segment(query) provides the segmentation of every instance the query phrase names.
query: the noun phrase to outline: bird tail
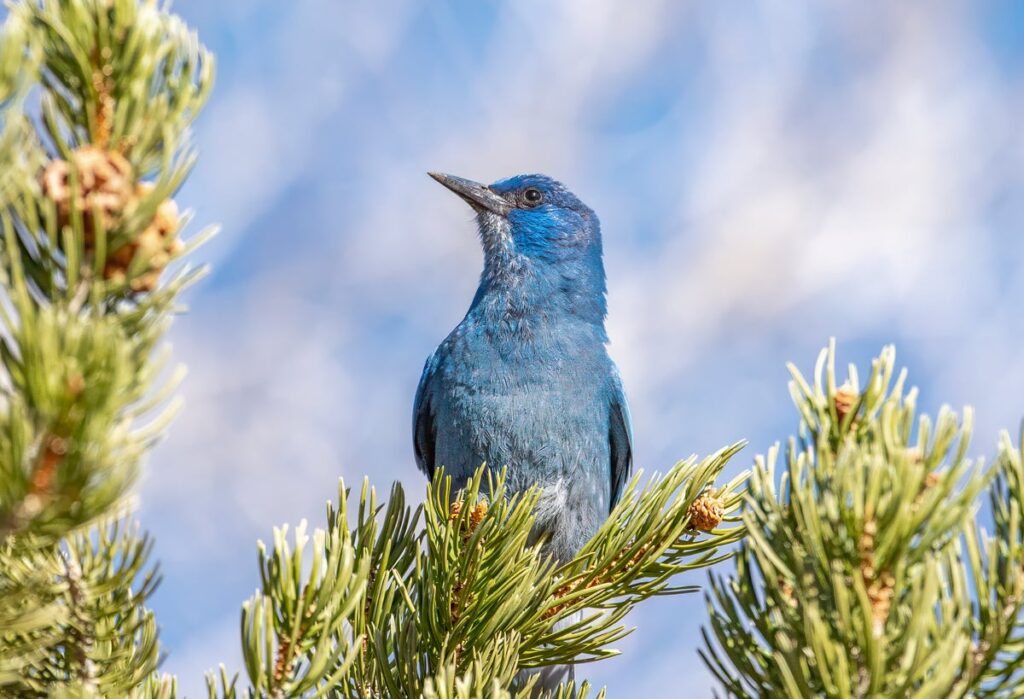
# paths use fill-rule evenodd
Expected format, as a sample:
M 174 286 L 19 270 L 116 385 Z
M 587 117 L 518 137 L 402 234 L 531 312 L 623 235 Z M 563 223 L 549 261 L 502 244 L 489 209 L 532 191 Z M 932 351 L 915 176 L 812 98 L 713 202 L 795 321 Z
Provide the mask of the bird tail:
M 531 670 L 525 670 L 520 672 L 517 679 L 521 682 L 525 681 L 531 674 L 539 674 L 539 680 L 535 686 L 533 693 L 534 698 L 543 696 L 549 691 L 553 697 L 560 685 L 576 681 L 575 664 L 560 664 L 543 667 L 539 671 Z M 555 629 L 563 628 L 579 622 L 582 618 L 584 612 L 580 611 L 556 623 Z
M 537 693 L 541 694 L 546 691 L 552 691 L 552 696 L 561 684 L 575 681 L 575 665 L 571 664 L 564 664 L 550 666 L 543 668 L 540 673 L 540 679 L 536 686 Z
M 517 676 L 515 686 L 521 686 L 534 674 L 539 675 L 539 680 L 533 688 L 532 697 L 536 699 L 550 693 L 549 696 L 555 696 L 560 685 L 575 681 L 575 665 L 571 664 L 550 665 L 539 670 L 521 670 Z

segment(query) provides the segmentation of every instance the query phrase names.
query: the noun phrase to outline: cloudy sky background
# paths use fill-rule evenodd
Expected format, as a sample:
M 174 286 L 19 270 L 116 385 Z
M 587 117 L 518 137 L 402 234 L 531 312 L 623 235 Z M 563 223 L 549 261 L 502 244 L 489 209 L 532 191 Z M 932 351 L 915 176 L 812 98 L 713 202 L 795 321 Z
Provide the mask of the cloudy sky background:
M 178 198 L 204 222 L 222 222 L 225 232 L 200 254 L 213 264 L 213 275 L 189 295 L 191 313 L 177 320 L 171 335 L 177 357 L 190 367 L 186 409 L 153 457 L 141 490 L 140 519 L 155 535 L 165 580 L 154 601 L 171 670 L 191 697 L 202 694 L 202 673 L 221 661 L 239 671 L 238 607 L 257 585 L 255 541 L 283 522 L 319 522 L 340 475 L 352 483 L 367 475 L 382 488 L 399 478 L 415 493 L 423 491 L 410 446 L 410 405 L 424 359 L 465 312 L 482 261 L 468 208 L 424 175 L 429 168 L 489 182 L 519 172 L 546 172 L 564 181 L 597 211 L 603 223 L 610 294 L 609 332 L 632 406 L 637 464 L 651 471 L 744 437 L 752 442 L 735 469 L 796 429 L 783 364 L 790 359 L 807 371 L 830 335 L 838 338 L 841 361 L 865 366 L 883 344 L 893 342 L 929 412 L 945 402 L 978 410 L 974 453 L 991 455 L 1000 428 L 1014 428 L 1024 415 L 1021 307 L 1024 302 L 1024 6 L 1014 2 L 713 2 L 641 1 L 506 2 L 177 0 L 175 6 L 219 58 L 218 87 L 196 130 L 201 162 Z M 619 697 L 711 694 L 712 681 L 696 656 L 704 601 L 697 595 L 650 602 L 630 619 L 639 631 L 621 644 L 624 656 L 592 667 L 590 677 Z

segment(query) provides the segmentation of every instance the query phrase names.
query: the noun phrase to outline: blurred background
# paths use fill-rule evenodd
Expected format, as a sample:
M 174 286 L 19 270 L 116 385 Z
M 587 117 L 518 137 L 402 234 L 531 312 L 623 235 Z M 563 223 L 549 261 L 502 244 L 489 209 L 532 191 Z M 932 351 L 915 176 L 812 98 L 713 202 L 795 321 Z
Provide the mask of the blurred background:
M 202 694 L 202 672 L 222 661 L 239 671 L 238 606 L 257 586 L 255 541 L 283 522 L 322 524 L 324 500 L 335 497 L 338 476 L 357 484 L 365 474 L 384 491 L 397 478 L 419 497 L 425 484 L 411 457 L 411 404 L 424 359 L 464 314 L 475 288 L 482 260 L 469 207 L 425 176 L 429 168 L 489 182 L 519 172 L 546 172 L 566 182 L 602 218 L 609 280 L 611 353 L 620 365 L 633 411 L 636 465 L 650 471 L 742 438 L 751 440 L 734 469 L 795 431 L 797 419 L 786 392 L 788 359 L 809 373 L 819 349 L 835 335 L 841 361 L 866 366 L 882 344 L 894 343 L 926 410 L 970 404 L 978 411 L 973 454 L 992 455 L 999 429 L 1015 430 L 1024 414 L 1024 236 L 1024 4 L 1017 2 L 692 2 L 664 1 L 482 2 L 178 0 L 174 7 L 219 57 L 218 86 L 197 127 L 200 164 L 177 200 L 225 231 L 199 255 L 213 263 L 213 274 L 188 296 L 193 310 L 173 325 L 175 357 L 189 366 L 186 409 L 152 459 L 141 492 L 141 520 L 155 535 L 165 581 L 154 600 L 171 670 L 191 697 Z M 614 697 L 709 696 L 713 683 L 696 655 L 705 602 L 693 595 L 650 602 L 628 620 L 639 629 L 620 645 L 624 655 L 587 670 Z

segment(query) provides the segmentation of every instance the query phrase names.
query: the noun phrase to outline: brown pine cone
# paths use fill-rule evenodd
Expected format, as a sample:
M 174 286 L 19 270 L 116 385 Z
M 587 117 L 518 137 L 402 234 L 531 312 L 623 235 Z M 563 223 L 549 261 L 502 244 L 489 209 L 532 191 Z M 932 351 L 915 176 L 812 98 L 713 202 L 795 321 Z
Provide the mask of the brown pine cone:
M 136 255 L 141 255 L 148 263 L 148 269 L 131 280 L 130 286 L 135 292 L 150 291 L 156 288 L 161 273 L 173 257 L 180 252 L 182 245 L 176 234 L 181 223 L 176 203 L 171 199 L 166 199 L 158 205 L 153 218 L 149 225 L 132 241 L 120 247 L 108 256 L 103 275 L 107 279 L 124 279 L 128 269 Z M 153 186 L 149 183 L 139 183 L 135 189 L 134 204 L 152 192 Z
M 86 250 L 93 249 L 95 225 L 94 210 L 99 212 L 99 224 L 109 231 L 119 220 L 133 193 L 133 168 L 123 155 L 115 151 L 105 150 L 88 144 L 72 151 L 72 163 L 62 160 L 51 161 L 42 174 L 41 181 L 44 194 L 55 202 L 58 216 L 58 223 L 62 227 L 70 223 L 72 208 L 77 209 L 83 217 Z M 72 197 L 71 174 L 72 164 L 78 179 L 77 195 Z
M 690 517 L 689 528 L 706 532 L 710 532 L 720 525 L 724 518 L 724 510 L 720 500 L 710 492 L 705 492 L 698 496 L 691 504 L 688 511 Z

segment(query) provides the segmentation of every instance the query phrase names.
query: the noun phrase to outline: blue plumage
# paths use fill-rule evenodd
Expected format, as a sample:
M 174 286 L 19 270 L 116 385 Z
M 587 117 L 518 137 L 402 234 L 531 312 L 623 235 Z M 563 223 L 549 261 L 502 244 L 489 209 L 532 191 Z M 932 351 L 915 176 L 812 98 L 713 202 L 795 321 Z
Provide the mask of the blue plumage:
M 441 465 L 459 488 L 483 462 L 497 469 L 507 464 L 510 483 L 515 490 L 538 484 L 544 491 L 537 510 L 538 528 L 549 537 L 548 550 L 562 561 L 572 556 L 597 530 L 617 500 L 632 467 L 630 418 L 619 375 L 606 350 L 606 291 L 599 222 L 595 214 L 561 184 L 544 175 L 522 175 L 485 186 L 449 175 L 431 175 L 466 200 L 475 209 L 484 253 L 484 271 L 468 313 L 428 359 L 415 398 L 413 426 L 417 464 L 429 475 Z

